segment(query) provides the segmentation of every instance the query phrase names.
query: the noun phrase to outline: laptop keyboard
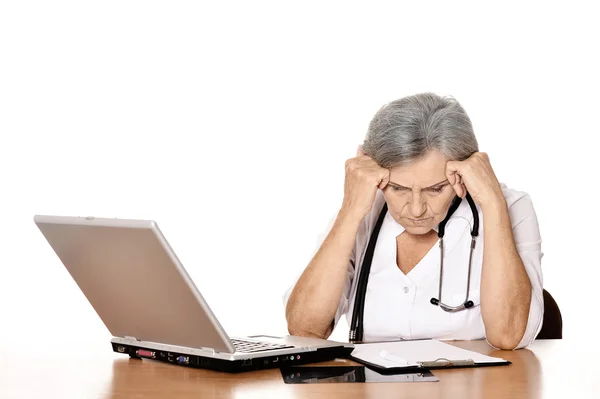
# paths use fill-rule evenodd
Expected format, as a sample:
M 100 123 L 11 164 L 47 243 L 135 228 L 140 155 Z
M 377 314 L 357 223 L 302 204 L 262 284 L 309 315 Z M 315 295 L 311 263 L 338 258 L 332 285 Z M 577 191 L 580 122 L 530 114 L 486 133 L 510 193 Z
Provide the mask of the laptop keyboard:
M 231 340 L 237 352 L 250 353 L 265 351 L 269 350 L 282 349 L 292 348 L 295 346 L 284 345 L 280 344 L 276 344 L 265 342 L 248 341 L 240 339 L 231 339 Z

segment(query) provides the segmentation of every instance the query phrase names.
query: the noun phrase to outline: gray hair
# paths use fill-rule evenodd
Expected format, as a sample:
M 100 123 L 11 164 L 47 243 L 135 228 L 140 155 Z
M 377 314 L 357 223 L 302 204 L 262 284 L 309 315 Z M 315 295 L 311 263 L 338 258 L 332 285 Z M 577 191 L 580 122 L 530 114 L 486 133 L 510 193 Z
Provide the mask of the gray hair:
M 447 160 L 464 160 L 478 150 L 478 145 L 470 119 L 461 105 L 453 97 L 442 97 L 432 93 L 421 93 L 396 100 L 383 106 L 375 115 L 369 125 L 368 132 L 363 144 L 363 151 L 378 163 L 381 167 L 388 168 L 409 164 L 422 157 L 430 150 L 440 150 Z

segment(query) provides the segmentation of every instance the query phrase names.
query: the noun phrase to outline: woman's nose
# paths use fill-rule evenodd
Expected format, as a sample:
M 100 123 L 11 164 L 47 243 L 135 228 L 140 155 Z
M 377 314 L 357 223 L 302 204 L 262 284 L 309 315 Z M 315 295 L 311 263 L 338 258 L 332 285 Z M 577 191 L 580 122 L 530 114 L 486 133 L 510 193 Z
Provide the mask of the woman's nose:
M 418 218 L 422 216 L 426 211 L 426 205 L 421 194 L 419 193 L 413 193 L 413 196 L 410 208 L 411 213 L 414 218 Z

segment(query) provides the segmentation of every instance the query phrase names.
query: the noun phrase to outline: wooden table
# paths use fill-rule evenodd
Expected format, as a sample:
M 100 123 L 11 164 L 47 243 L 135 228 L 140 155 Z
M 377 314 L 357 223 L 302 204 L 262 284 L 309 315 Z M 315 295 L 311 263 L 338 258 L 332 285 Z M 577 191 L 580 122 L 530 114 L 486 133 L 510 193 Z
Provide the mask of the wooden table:
M 232 374 L 193 369 L 146 360 L 135 360 L 110 352 L 110 346 L 95 347 L 81 344 L 80 352 L 56 356 L 30 347 L 10 348 L 6 341 L 0 349 L 0 398 L 211 398 L 345 398 L 419 398 L 430 399 L 453 398 L 600 398 L 600 357 L 594 341 L 578 344 L 561 340 L 535 341 L 531 348 L 515 351 L 494 351 L 483 341 L 453 342 L 457 346 L 513 361 L 511 366 L 490 367 L 470 369 L 438 370 L 434 372 L 440 382 L 397 383 L 285 384 L 278 369 Z M 325 365 L 350 365 L 355 363 L 345 360 L 336 360 Z

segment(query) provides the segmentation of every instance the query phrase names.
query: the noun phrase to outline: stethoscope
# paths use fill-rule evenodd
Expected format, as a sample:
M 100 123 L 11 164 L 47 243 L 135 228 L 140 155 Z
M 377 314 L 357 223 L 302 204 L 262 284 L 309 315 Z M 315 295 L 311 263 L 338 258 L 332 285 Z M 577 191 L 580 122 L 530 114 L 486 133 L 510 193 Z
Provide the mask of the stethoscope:
M 440 268 L 439 289 L 438 298 L 431 298 L 430 303 L 433 305 L 438 306 L 446 312 L 456 312 L 473 307 L 474 303 L 469 298 L 471 267 L 473 254 L 479 230 L 479 220 L 477 208 L 470 194 L 467 191 L 466 198 L 473 215 L 473 224 L 471 232 L 472 241 L 471 239 L 468 271 L 466 296 L 464 302 L 457 306 L 453 306 L 447 305 L 442 302 L 442 292 L 444 253 L 443 239 L 445 232 L 445 228 L 447 223 L 461 203 L 463 198 L 456 196 L 451 205 L 445 218 L 438 226 L 438 232 L 440 252 Z M 385 216 L 387 212 L 387 203 L 385 203 L 378 217 L 377 221 L 371 234 L 362 264 L 356 291 L 355 301 L 349 335 L 349 342 L 360 342 L 363 338 L 363 321 L 366 290 L 374 252 L 379 233 Z

